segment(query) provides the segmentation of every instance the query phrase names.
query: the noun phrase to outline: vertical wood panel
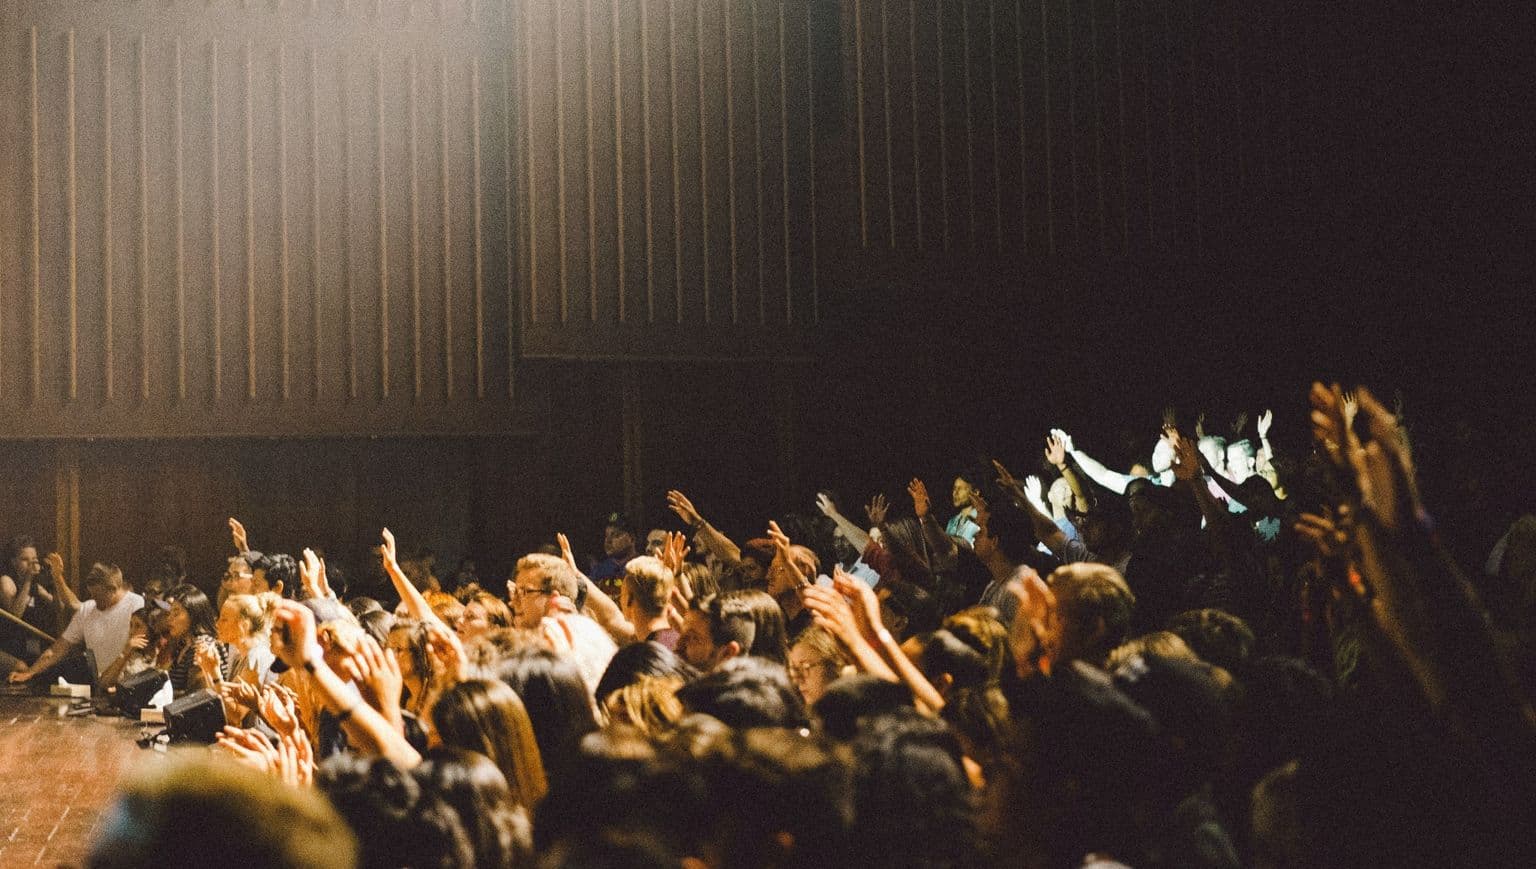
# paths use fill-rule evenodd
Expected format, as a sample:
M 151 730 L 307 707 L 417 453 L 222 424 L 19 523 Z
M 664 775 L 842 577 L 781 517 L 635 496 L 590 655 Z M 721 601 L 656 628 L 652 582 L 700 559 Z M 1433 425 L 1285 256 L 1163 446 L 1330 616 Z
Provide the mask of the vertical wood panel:
M 102 170 L 101 193 L 103 205 L 102 212 L 102 261 L 101 274 L 104 354 L 103 377 L 104 396 L 109 402 L 114 396 L 114 324 L 113 305 L 112 194 L 112 79 L 111 34 L 109 29 L 103 41 L 102 72 Z

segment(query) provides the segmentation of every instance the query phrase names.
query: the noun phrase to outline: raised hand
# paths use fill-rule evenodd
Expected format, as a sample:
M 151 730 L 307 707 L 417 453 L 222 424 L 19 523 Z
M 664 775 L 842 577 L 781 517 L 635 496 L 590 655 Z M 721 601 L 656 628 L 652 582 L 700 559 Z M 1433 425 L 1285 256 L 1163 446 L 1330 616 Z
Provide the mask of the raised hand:
M 1062 429 L 1054 428 L 1050 432 L 1051 436 L 1060 442 L 1065 452 L 1070 453 L 1074 451 L 1074 446 L 1072 437 Z
M 312 549 L 305 548 L 298 566 L 301 584 L 301 589 L 306 598 L 329 598 L 333 600 L 336 596 L 328 584 L 325 574 L 324 565 Z
M 310 787 L 313 783 L 315 763 L 312 746 L 307 735 L 301 728 L 289 734 L 279 736 L 272 773 L 284 783 L 291 787 Z
M 1248 413 L 1245 411 L 1241 411 L 1233 422 L 1232 431 L 1234 438 L 1241 438 L 1243 430 L 1246 428 L 1248 421 Z
M 1047 626 L 1056 605 L 1054 594 L 1036 572 L 1030 569 L 1023 578 L 1010 583 L 1007 590 L 1019 600 L 1019 608 L 1009 633 L 1009 643 L 1019 676 L 1026 678 L 1038 672 L 1049 674 L 1050 662 L 1046 654 L 1044 642 L 1048 631 Z
M 247 531 L 243 525 L 238 519 L 231 517 L 228 521 L 232 542 L 238 554 L 249 550 L 249 546 Z
M 862 636 L 872 639 L 883 625 L 881 618 L 879 601 L 874 589 L 837 566 L 834 570 L 833 579 L 833 587 L 848 603 L 850 611 Z
M 926 486 L 922 480 L 915 477 L 908 484 L 907 491 L 912 500 L 915 514 L 920 519 L 926 517 L 931 509 L 931 502 Z
M 705 520 L 689 499 L 680 490 L 669 490 L 666 495 L 669 508 L 687 525 L 692 529 L 705 524 Z
M 295 697 L 290 690 L 276 685 L 261 687 L 257 701 L 257 712 L 279 736 L 291 735 L 300 729 Z
M 1044 452 L 1045 460 L 1054 467 L 1060 468 L 1065 465 L 1067 451 L 1063 440 L 1053 434 L 1047 437 Z
M 449 685 L 456 684 L 469 678 L 469 661 L 459 636 L 441 624 L 427 622 L 426 628 L 427 652 L 436 664 L 436 672 Z
M 811 611 L 814 622 L 822 626 L 847 645 L 863 641 L 858 622 L 847 599 L 834 590 L 822 586 L 810 585 L 801 589 L 801 598 L 807 609 Z
M 1031 475 L 1025 478 L 1023 485 L 1023 490 L 1026 498 L 1033 504 L 1043 504 L 1043 485 L 1042 480 L 1037 476 Z
M 1324 506 L 1322 515 L 1302 513 L 1294 527 L 1299 534 L 1310 542 L 1324 559 L 1335 559 L 1347 556 L 1352 548 L 1352 510 L 1344 503 L 1337 510 Z
M 993 458 L 991 463 L 996 474 L 996 482 L 1003 488 L 1010 491 L 1018 491 L 1020 484 L 1015 476 L 1003 464 L 1000 460 Z
M 888 513 L 889 505 L 883 493 L 876 493 L 865 507 L 865 512 L 872 526 L 878 526 L 883 525 Z
M 231 726 L 226 726 L 216 737 L 216 746 L 239 762 L 266 774 L 272 774 L 276 769 L 278 761 L 278 753 L 267 738 L 257 731 Z
M 840 514 L 832 500 L 826 493 L 818 493 L 816 497 L 816 505 L 819 511 L 824 515 L 830 517 L 838 517 Z
M 1193 438 L 1184 437 L 1175 431 L 1172 435 L 1172 441 L 1175 451 L 1175 460 L 1173 468 L 1176 479 L 1189 481 L 1197 479 L 1200 475 L 1202 467 L 1202 458 L 1196 442 Z
M 352 658 L 357 683 L 363 687 L 377 709 L 392 722 L 398 721 L 403 685 L 403 678 L 396 656 L 385 651 L 371 636 L 364 635 L 359 643 L 357 652 Z
M 1206 414 L 1202 412 L 1197 417 L 1195 425 L 1195 439 L 1198 441 L 1206 436 L 1204 425 L 1206 417 Z
M 306 669 L 322 659 L 323 652 L 319 645 L 314 615 L 309 608 L 290 600 L 278 600 L 274 608 L 274 628 L 271 640 L 271 648 L 275 655 L 292 669 Z
M 577 576 L 584 579 L 586 575 L 578 566 L 571 546 L 568 537 L 563 533 L 557 532 L 557 542 L 561 551 L 561 557 L 570 568 L 575 572 Z M 509 589 L 514 585 L 510 580 L 508 584 Z
M 49 569 L 50 578 L 52 582 L 56 587 L 66 582 L 64 576 L 64 563 L 61 555 L 57 552 L 50 552 L 44 557 L 44 562 Z
M 770 520 L 768 527 L 768 533 L 774 547 L 773 565 L 769 569 L 777 569 L 786 571 L 790 574 L 793 586 L 799 588 L 808 585 L 809 581 L 796 564 L 790 551 L 791 541 L 775 521 Z
M 197 644 L 194 653 L 194 662 L 203 675 L 206 684 L 210 686 L 216 686 L 222 681 L 221 666 L 221 660 L 215 644 L 211 642 Z
M 659 556 L 661 561 L 673 572 L 675 576 L 680 574 L 690 550 L 686 536 L 678 532 L 668 532 Z
M 1256 425 L 1257 433 L 1261 440 L 1267 438 L 1273 422 L 1273 413 L 1271 409 L 1266 409 L 1256 418 Z

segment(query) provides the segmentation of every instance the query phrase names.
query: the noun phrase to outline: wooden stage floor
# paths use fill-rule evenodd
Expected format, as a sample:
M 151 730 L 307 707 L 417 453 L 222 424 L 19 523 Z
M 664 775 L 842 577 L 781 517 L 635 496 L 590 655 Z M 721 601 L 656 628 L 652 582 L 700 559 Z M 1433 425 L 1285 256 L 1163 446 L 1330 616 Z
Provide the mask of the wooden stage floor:
M 140 763 L 155 762 L 164 755 L 135 745 L 142 725 L 120 718 L 64 715 L 70 703 L 65 698 L 0 695 L 0 822 L 0 866 L 81 866 L 101 811 L 106 807 L 122 774 Z

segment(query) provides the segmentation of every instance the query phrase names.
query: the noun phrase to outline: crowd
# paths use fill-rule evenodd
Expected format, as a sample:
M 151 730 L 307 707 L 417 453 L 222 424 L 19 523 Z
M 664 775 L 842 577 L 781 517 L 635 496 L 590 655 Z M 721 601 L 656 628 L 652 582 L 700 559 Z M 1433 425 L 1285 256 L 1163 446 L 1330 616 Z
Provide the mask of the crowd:
M 1396 415 L 1368 392 L 1313 385 L 1309 455 L 1276 456 L 1268 411 L 1255 418 L 1254 441 L 1180 428 L 1171 416 L 1147 437 L 1150 453 L 1124 473 L 1105 467 L 1057 429 L 1047 435 L 1037 474 L 1017 476 L 1000 462 L 956 474 L 946 509 L 917 478 L 898 499 L 875 495 L 860 514 L 827 491 L 803 512 L 768 519 L 762 538 L 731 540 L 681 491 L 666 497 L 688 533 L 640 530 L 610 516 L 602 559 L 581 567 L 567 539 L 520 558 L 502 590 L 481 584 L 469 563 L 441 581 L 425 559 L 402 559 L 388 529 L 377 552 L 388 586 L 345 583 L 310 549 L 297 558 L 252 552 L 241 524 L 230 520 L 236 552 L 213 599 L 178 575 L 174 556 L 132 590 L 116 566 L 94 564 L 76 600 L 57 560 L 45 580 L 32 541 L 16 540 L 0 584 L 0 607 L 64 624 L 57 642 L 9 676 L 26 682 L 87 647 L 103 688 L 148 667 L 166 671 L 177 694 L 206 690 L 221 698 L 227 723 L 213 750 L 188 750 L 124 783 L 89 855 L 90 867 L 846 866 L 1211 867 L 1530 865 L 1536 853 L 1536 712 L 1530 703 L 1536 623 L 1536 503 L 1510 525 L 1486 560 L 1467 570 L 1449 555 L 1420 492 L 1408 438 Z

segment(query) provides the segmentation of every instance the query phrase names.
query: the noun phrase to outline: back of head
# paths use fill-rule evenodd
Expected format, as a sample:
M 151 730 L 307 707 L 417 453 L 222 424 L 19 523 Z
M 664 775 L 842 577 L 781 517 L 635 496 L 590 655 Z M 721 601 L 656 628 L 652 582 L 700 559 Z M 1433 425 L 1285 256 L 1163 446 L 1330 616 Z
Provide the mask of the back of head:
M 1057 609 L 1068 632 L 1084 642 L 1082 647 L 1068 650 L 1072 655 L 1099 666 L 1111 651 L 1126 640 L 1130 629 L 1136 600 L 1125 580 L 1117 570 L 1106 565 L 1083 562 L 1063 566 L 1052 573 L 1049 582 L 1057 602 Z
M 712 637 L 718 647 L 734 641 L 740 648 L 740 654 L 764 658 L 783 664 L 787 658 L 787 629 L 782 610 L 775 599 L 760 590 L 740 590 L 726 593 L 700 603 L 700 609 L 709 621 Z
M 431 710 L 433 724 L 444 745 L 482 753 L 491 759 L 503 773 L 515 800 L 521 805 L 532 806 L 544 795 L 548 785 L 539 749 L 528 713 L 518 695 L 504 682 L 497 680 L 472 679 L 457 684 L 443 693 Z
M 715 816 L 711 824 L 722 865 L 753 867 L 840 866 L 847 862 L 846 839 L 852 813 L 848 762 L 837 748 L 819 739 L 777 729 L 749 729 L 740 731 L 702 761 L 714 801 Z
M 1010 653 L 1007 643 L 1008 628 L 998 619 L 996 609 L 977 606 L 964 609 L 951 615 L 944 620 L 943 627 L 957 639 L 976 650 L 986 660 L 990 681 L 997 682 L 1004 666 L 1010 661 Z
M 327 796 L 363 846 L 357 865 L 363 869 L 393 869 L 400 866 L 449 868 L 474 866 L 474 849 L 456 811 L 442 797 L 421 787 L 417 779 L 388 760 L 342 753 L 331 756 L 316 772 L 316 789 Z M 206 865 L 223 865 L 225 861 Z
M 531 832 L 529 814 L 516 800 L 501 770 L 488 758 L 479 752 L 441 746 L 432 750 L 413 774 L 425 789 L 442 798 L 456 811 L 474 849 L 477 866 L 497 866 L 520 865 L 531 856 Z
M 646 641 L 628 645 L 618 650 L 610 661 L 599 682 L 594 696 L 600 704 L 612 692 L 633 684 L 643 677 L 661 677 L 676 676 L 687 682 L 697 675 L 696 671 L 667 647 L 654 641 Z
M 979 864 L 978 834 L 970 783 L 964 769 L 960 745 L 951 729 L 944 723 L 907 708 L 888 715 L 865 719 L 854 742 L 854 849 L 877 866 L 963 866 Z
M 676 582 L 673 571 L 654 556 L 639 556 L 625 563 L 623 582 L 626 593 L 631 601 L 646 615 L 657 616 L 663 612 Z
M 941 690 L 946 692 L 952 688 L 979 688 L 989 681 L 988 661 L 973 648 L 957 638 L 948 630 L 941 629 L 928 635 L 917 663 L 923 674 Z
M 814 712 L 821 725 L 822 732 L 835 740 L 846 741 L 854 738 L 861 720 L 870 717 L 889 714 L 901 708 L 913 708 L 913 696 L 905 684 L 887 681 L 873 676 L 859 674 L 840 678 L 829 685 L 822 697 L 815 703 Z
M 214 756 L 187 753 L 144 768 L 124 785 L 102 819 L 85 864 L 92 869 L 148 869 L 174 865 L 205 866 L 225 865 L 256 869 L 348 869 L 358 864 L 358 842 L 341 817 L 318 793 L 283 786 L 274 778 Z
M 581 739 L 597 727 L 592 700 L 580 670 L 574 662 L 543 648 L 525 648 L 503 658 L 497 669 L 497 676 L 517 693 L 528 713 L 548 776 L 556 780 L 576 751 Z
M 689 713 L 706 713 L 735 728 L 758 727 L 776 727 L 799 728 L 807 723 L 803 703 L 799 694 L 790 681 L 783 664 L 755 658 L 734 658 L 727 661 L 714 671 L 679 690 L 677 696 Z
M 996 538 L 999 551 L 1013 564 L 1036 564 L 1039 541 L 1029 516 L 1005 500 L 988 507 L 987 534 Z
M 1203 660 L 1234 673 L 1241 673 L 1244 665 L 1252 651 L 1256 641 L 1254 633 L 1244 620 L 1223 610 L 1208 608 L 1186 611 L 1175 616 L 1169 621 L 1168 629 L 1181 637 L 1191 650 Z
M 267 583 L 275 589 L 281 583 L 287 594 L 295 597 L 300 591 L 297 562 L 291 555 L 276 553 L 264 557 L 258 566 L 265 568 Z
M 115 590 L 125 588 L 126 584 L 121 570 L 115 565 L 99 562 L 93 564 L 84 581 L 86 589 L 101 588 Z

